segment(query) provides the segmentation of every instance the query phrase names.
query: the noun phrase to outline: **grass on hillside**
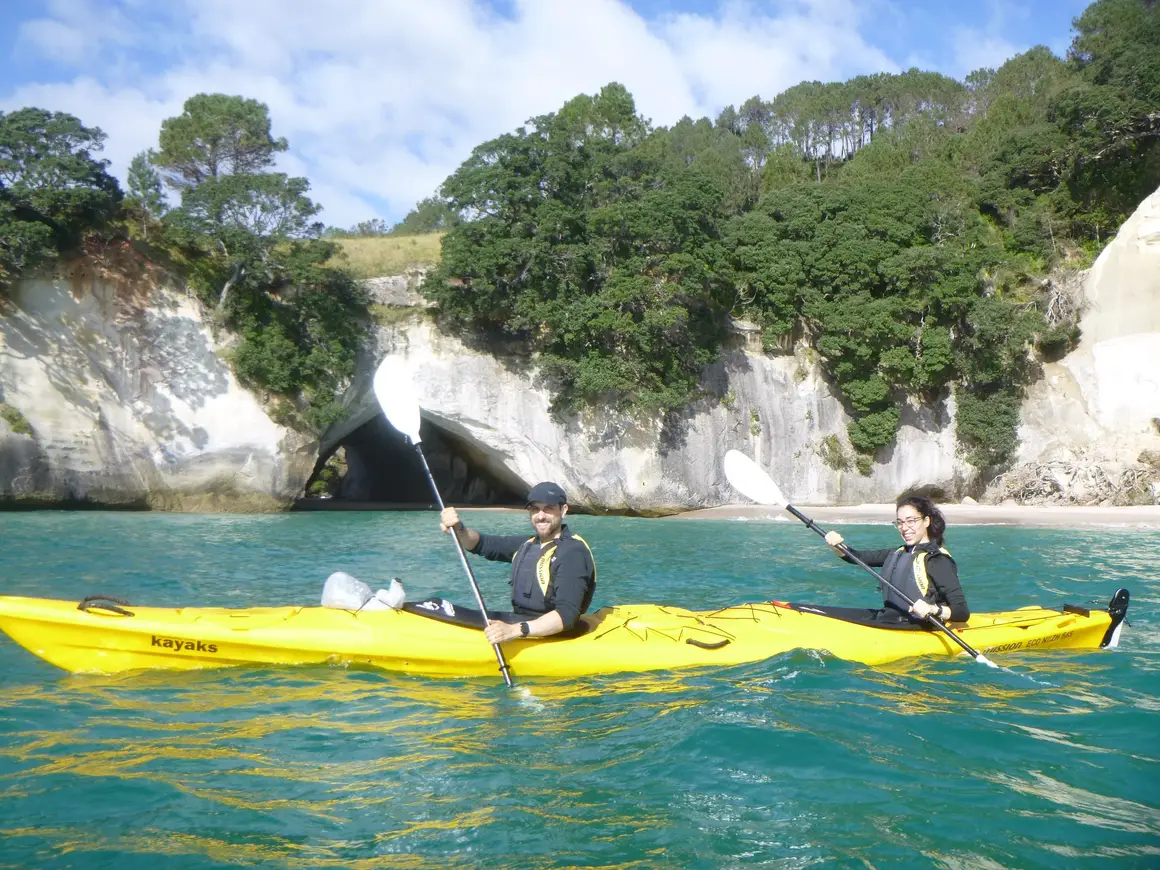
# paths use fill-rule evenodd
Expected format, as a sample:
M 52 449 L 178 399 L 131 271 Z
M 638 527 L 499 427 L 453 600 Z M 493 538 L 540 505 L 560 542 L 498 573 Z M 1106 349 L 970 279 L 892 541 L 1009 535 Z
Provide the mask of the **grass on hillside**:
M 442 232 L 418 235 L 341 238 L 334 240 L 340 245 L 342 253 L 336 260 L 349 268 L 356 278 L 368 278 L 402 274 L 408 267 L 422 265 L 434 265 L 440 261 Z

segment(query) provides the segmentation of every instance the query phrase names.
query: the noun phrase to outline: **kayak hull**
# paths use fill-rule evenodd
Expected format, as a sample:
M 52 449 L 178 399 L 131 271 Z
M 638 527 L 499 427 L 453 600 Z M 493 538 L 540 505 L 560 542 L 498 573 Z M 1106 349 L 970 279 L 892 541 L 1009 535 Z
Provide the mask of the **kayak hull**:
M 392 671 L 439 676 L 499 676 L 494 653 L 477 628 L 436 619 L 408 610 L 349 611 L 323 607 L 163 608 L 0 596 L 0 628 L 21 646 L 59 668 L 74 673 L 114 673 L 144 669 L 193 669 L 244 666 L 335 664 L 372 666 Z M 768 601 L 701 612 L 658 605 L 628 605 L 603 608 L 584 617 L 579 636 L 519 640 L 503 645 L 512 673 L 521 676 L 574 676 L 744 664 L 796 649 L 820 649 L 842 659 L 877 665 L 915 656 L 955 656 L 963 650 L 940 631 L 888 629 L 834 618 L 819 608 Z M 1127 606 L 1127 592 L 1122 590 L 1124 612 L 1030 607 L 1000 613 L 978 614 L 952 629 L 968 644 L 987 655 L 1047 649 L 1093 649 L 1113 644 Z

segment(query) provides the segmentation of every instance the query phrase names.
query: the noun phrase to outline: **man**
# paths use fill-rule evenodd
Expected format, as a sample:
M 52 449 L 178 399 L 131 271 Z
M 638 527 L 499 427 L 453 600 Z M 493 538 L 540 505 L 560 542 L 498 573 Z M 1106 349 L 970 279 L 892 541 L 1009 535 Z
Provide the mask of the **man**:
M 490 619 L 485 633 L 489 642 L 495 644 L 518 638 L 549 636 L 573 627 L 590 605 L 596 583 L 595 563 L 590 549 L 584 540 L 571 532 L 563 521 L 569 509 L 563 488 L 551 481 L 535 484 L 528 494 L 526 505 L 535 537 L 485 535 L 465 526 L 452 506 L 445 508 L 441 515 L 441 528 L 456 535 L 464 549 L 492 561 L 512 562 L 511 580 L 513 613 L 505 615 L 509 619 Z

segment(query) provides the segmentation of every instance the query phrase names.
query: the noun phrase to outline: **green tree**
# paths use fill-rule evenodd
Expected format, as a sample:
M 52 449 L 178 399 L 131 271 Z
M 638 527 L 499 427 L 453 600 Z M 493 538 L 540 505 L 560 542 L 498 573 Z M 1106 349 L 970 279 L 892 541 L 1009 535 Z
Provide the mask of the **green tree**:
M 1066 174 L 1066 137 L 1055 121 L 1051 106 L 1055 98 L 1074 80 L 1074 73 L 1045 47 L 1037 46 L 1007 61 L 1001 68 L 976 76 L 973 92 L 977 108 L 973 127 L 967 132 L 963 152 L 966 165 L 981 176 L 979 208 L 1003 231 L 1007 248 L 1028 253 L 1048 262 L 1059 253 L 1055 238 L 1066 224 L 1073 209 L 1063 188 Z
M 308 183 L 304 178 L 289 178 L 279 172 L 221 176 L 184 189 L 181 206 L 170 213 L 169 222 L 174 238 L 196 247 L 201 246 L 203 255 L 218 262 L 222 278 L 215 290 L 214 306 L 221 313 L 231 301 L 231 291 L 247 276 L 259 285 L 272 281 L 281 261 L 279 248 L 292 239 L 313 239 L 321 236 L 322 224 L 313 220 L 321 208 L 307 197 Z
M 1000 336 L 976 324 L 977 314 L 987 297 L 978 277 L 984 267 L 1004 258 L 1002 249 L 989 239 L 985 222 L 974 206 L 974 188 L 948 163 L 934 156 L 909 165 L 908 128 L 866 149 L 854 159 L 894 165 L 893 182 L 878 173 L 850 173 L 848 181 L 832 184 L 795 184 L 770 192 L 755 212 L 734 219 L 726 233 L 738 282 L 746 290 L 747 313 L 762 325 L 770 342 L 802 321 L 854 419 L 848 430 L 852 445 L 868 454 L 892 441 L 899 420 L 898 401 L 905 394 L 932 399 L 953 383 L 991 384 L 993 368 L 1021 375 L 1015 348 L 1024 351 L 1033 334 Z M 992 300 L 985 307 L 1013 319 L 1017 314 L 1014 301 Z M 893 142 L 900 155 L 886 159 L 887 142 Z
M 748 133 L 748 126 L 739 136 L 726 127 L 714 126 L 706 117 L 694 122 L 685 116 L 668 130 L 659 130 L 654 133 L 652 147 L 658 151 L 658 157 L 668 165 L 663 174 L 675 177 L 689 170 L 713 180 L 725 195 L 720 207 L 728 212 L 744 211 L 756 202 L 760 187 L 761 170 L 758 166 L 764 166 L 765 158 L 763 149 L 751 147 L 755 136 Z
M 277 266 L 266 277 L 261 293 L 245 293 L 244 304 L 236 307 L 231 322 L 242 336 L 234 354 L 235 371 L 244 382 L 287 397 L 275 416 L 283 422 L 321 432 L 342 417 L 343 411 L 336 396 L 354 372 L 356 352 L 366 333 L 368 299 L 365 291 L 344 271 L 324 265 L 336 252 L 330 243 L 309 240 L 289 242 L 279 254 Z
M 288 150 L 285 138 L 273 139 L 267 106 L 256 100 L 221 94 L 198 94 L 185 102 L 182 114 L 163 121 L 159 138 L 159 149 L 152 161 L 161 171 L 170 186 L 180 189 L 218 178 L 223 175 L 246 175 L 264 172 L 274 165 L 275 153 Z
M 385 235 L 390 232 L 390 228 L 386 222 L 380 218 L 373 218 L 375 219 L 365 220 L 360 222 L 351 228 L 350 233 L 355 236 L 368 236 Z
M 207 260 L 198 267 L 201 277 L 212 278 L 216 286 L 201 285 L 220 314 L 232 302 L 232 293 L 246 277 L 253 291 L 273 280 L 279 265 L 279 248 L 291 240 L 320 237 L 323 226 L 313 219 L 321 209 L 306 196 L 309 185 L 306 179 L 265 171 L 273 165 L 275 153 L 288 148 L 285 139 L 272 139 L 268 110 L 263 103 L 237 96 L 199 94 L 186 101 L 183 114 L 162 122 L 159 150 L 150 159 L 165 175 L 166 181 L 181 192 L 181 205 L 169 212 L 167 222 L 177 243 L 196 250 Z
M 24 108 L 7 114 L 0 111 L 0 285 L 10 282 L 20 274 L 77 247 L 85 232 L 105 225 L 115 213 L 122 196 L 116 181 L 106 170 L 108 162 L 92 156 L 103 147 L 105 136 L 98 128 L 85 127 L 75 116 L 33 108 Z
M 404 218 L 390 229 L 392 235 L 409 235 L 444 231 L 460 222 L 459 214 L 444 200 L 438 197 L 429 197 L 420 201 Z
M 322 236 L 330 238 L 356 238 L 389 235 L 392 227 L 384 220 L 379 217 L 362 221 L 347 229 L 335 227 L 326 227 L 322 232 Z
M 700 367 L 715 356 L 723 328 L 723 306 L 730 293 L 717 227 L 725 214 L 728 147 L 739 153 L 730 133 L 688 125 L 674 137 L 651 131 L 622 85 L 610 84 L 597 95 L 576 97 L 554 114 L 533 118 L 526 127 L 483 144 L 444 184 L 441 192 L 454 211 L 472 218 L 450 229 L 444 239 L 442 265 L 423 287 L 447 318 L 483 333 L 515 339 L 536 355 L 541 370 L 556 386 L 556 407 L 571 408 L 599 400 L 653 414 L 680 408 L 695 394 Z
M 1113 227 L 1134 210 L 1137 204 L 1160 184 L 1160 38 L 1160 5 L 1150 0 L 1096 0 L 1074 23 L 1076 35 L 1069 52 L 1069 64 L 1080 80 L 1058 96 L 1052 106 L 1069 138 L 1069 180 L 1073 199 L 1079 203 L 1083 221 L 1099 233 L 1099 222 L 1110 217 Z
M 127 176 L 128 195 L 126 205 L 136 210 L 140 216 L 143 238 L 148 238 L 149 225 L 158 221 L 164 216 L 167 206 L 167 202 L 161 177 L 151 162 L 152 152 L 144 151 L 137 154 L 130 163 Z
M 791 185 L 808 181 L 810 177 L 810 170 L 808 164 L 804 162 L 791 144 L 783 143 L 769 152 L 763 170 L 762 189 L 765 194 Z

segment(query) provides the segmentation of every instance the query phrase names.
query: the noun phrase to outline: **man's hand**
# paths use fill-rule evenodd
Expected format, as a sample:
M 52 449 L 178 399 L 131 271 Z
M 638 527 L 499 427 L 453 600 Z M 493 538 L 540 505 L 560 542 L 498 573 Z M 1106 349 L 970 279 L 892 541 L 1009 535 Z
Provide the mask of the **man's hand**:
M 443 532 L 449 532 L 456 527 L 461 526 L 462 523 L 455 508 L 453 507 L 445 507 L 441 513 L 441 528 Z
M 490 620 L 485 632 L 488 642 L 494 644 L 499 644 L 514 639 L 521 637 L 520 629 L 518 624 L 511 624 L 496 620 Z

